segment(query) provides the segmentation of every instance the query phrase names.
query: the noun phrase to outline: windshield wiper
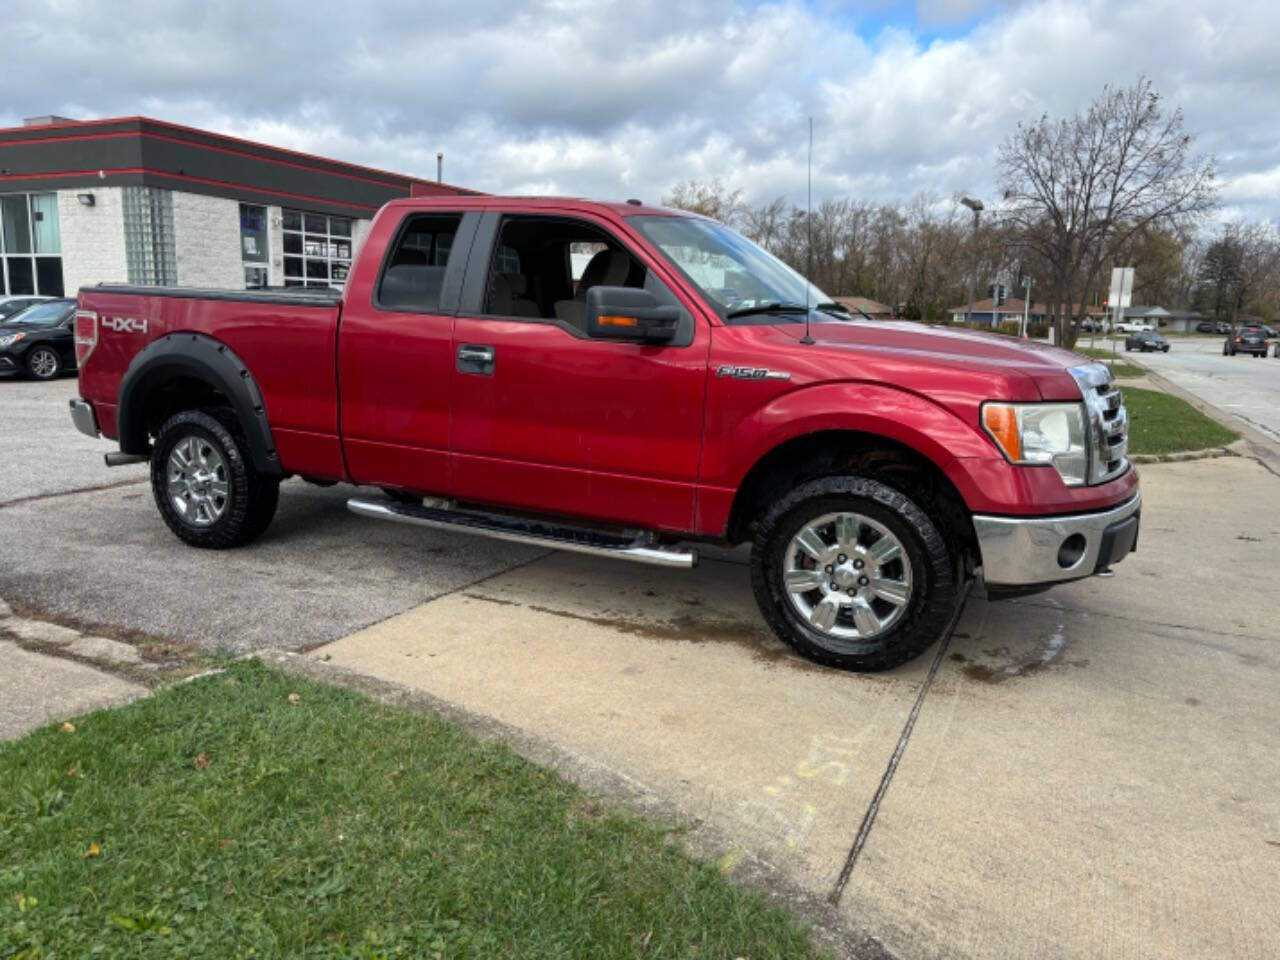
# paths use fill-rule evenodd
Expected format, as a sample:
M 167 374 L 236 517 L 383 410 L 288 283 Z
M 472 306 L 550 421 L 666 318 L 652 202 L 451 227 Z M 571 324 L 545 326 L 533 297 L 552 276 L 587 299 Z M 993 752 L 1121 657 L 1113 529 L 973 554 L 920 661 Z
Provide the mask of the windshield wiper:
M 803 312 L 807 310 L 806 304 L 788 302 L 768 301 L 751 306 L 729 311 L 726 315 L 727 320 L 745 316 L 760 314 L 792 312 Z

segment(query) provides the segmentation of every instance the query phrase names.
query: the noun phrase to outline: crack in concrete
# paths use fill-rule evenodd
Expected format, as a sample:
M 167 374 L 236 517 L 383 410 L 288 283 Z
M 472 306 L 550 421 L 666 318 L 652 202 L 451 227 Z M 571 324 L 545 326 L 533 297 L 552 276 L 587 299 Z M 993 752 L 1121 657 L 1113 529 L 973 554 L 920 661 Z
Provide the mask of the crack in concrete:
M 864 814 L 863 818 L 840 873 L 826 900 L 833 905 L 838 905 L 858 859 L 865 845 L 878 814 L 881 805 L 912 735 L 916 721 L 942 662 L 956 626 L 965 608 L 973 582 L 969 581 L 938 648 L 932 663 L 905 723 L 894 751 L 889 760 L 876 791 Z
M 0 501 L 0 509 L 4 509 L 25 504 L 81 494 L 105 491 L 150 482 L 148 478 L 126 480 L 65 491 L 57 491 L 21 497 L 6 501 Z

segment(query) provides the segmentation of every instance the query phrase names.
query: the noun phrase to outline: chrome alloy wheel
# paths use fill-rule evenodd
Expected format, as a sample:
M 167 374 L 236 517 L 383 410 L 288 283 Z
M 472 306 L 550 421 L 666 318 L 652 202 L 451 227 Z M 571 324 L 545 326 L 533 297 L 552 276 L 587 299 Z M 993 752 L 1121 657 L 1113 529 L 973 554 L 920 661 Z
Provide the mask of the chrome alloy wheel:
M 911 563 L 900 540 L 885 525 L 853 513 L 831 513 L 818 517 L 801 528 L 791 540 L 783 560 L 784 585 L 791 604 L 802 620 L 819 632 L 836 641 L 864 641 L 889 630 L 904 614 L 913 593 Z
M 30 367 L 33 374 L 41 379 L 51 377 L 57 370 L 59 361 L 57 356 L 52 350 L 45 348 L 39 348 L 31 357 Z
M 172 449 L 168 459 L 167 472 L 167 487 L 170 500 L 175 510 L 184 521 L 196 527 L 208 527 L 221 518 L 228 504 L 230 487 L 226 465 L 222 455 L 210 441 L 202 437 L 191 435 L 182 438 Z

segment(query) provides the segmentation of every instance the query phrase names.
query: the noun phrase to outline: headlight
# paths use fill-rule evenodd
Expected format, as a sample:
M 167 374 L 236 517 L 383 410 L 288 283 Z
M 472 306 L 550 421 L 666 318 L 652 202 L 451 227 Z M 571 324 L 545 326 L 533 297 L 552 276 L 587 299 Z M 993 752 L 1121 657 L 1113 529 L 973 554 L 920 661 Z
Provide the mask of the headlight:
M 0 336 L 0 348 L 8 347 L 9 346 L 20 341 L 26 337 L 26 333 L 18 333 L 5 336 Z
M 1085 440 L 1085 413 L 1082 403 L 1046 403 L 1016 404 L 989 402 L 982 406 L 982 426 L 1011 463 L 1023 465 L 1053 465 L 1067 485 L 1084 485 L 1088 475 L 1088 455 Z

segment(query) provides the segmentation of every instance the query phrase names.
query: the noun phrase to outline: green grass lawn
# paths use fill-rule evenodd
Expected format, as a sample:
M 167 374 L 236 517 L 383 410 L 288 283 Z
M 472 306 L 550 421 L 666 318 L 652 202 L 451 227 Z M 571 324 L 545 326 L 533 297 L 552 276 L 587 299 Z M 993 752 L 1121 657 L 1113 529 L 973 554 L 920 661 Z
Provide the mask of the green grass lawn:
M 1131 424 L 1129 452 L 1135 454 L 1161 454 L 1205 449 L 1224 446 L 1238 439 L 1239 435 L 1208 417 L 1180 398 L 1154 390 L 1127 387 L 1122 389 Z
M 1114 377 L 1134 378 L 1146 375 L 1146 370 L 1136 365 L 1124 362 L 1120 358 L 1123 354 L 1123 350 L 1119 355 L 1113 354 L 1110 349 L 1084 347 L 1078 344 L 1073 348 L 1073 352 L 1095 359 L 1099 359 L 1110 364 Z
M 290 677 L 250 662 L 121 708 L 89 715 L 69 733 L 54 726 L 0 747 L 0 958 L 66 957 L 449 958 L 790 958 L 814 956 L 803 925 L 707 866 L 690 861 L 663 826 L 604 808 L 556 776 L 433 716 L 379 705 L 355 693 Z

